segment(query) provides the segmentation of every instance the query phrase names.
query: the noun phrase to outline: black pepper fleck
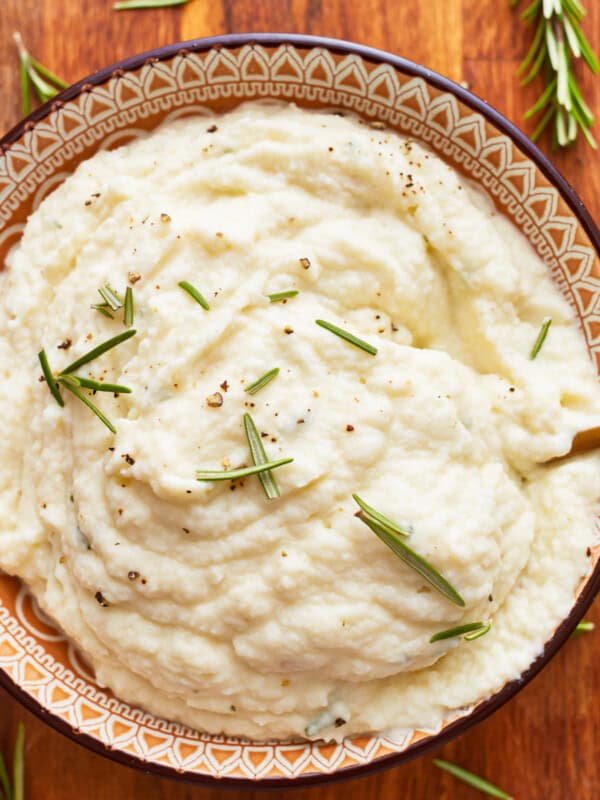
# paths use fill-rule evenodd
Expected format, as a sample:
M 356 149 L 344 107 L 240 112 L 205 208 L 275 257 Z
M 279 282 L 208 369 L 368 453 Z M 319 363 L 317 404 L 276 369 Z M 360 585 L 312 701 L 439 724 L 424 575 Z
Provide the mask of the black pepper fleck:
M 72 340 L 69 338 L 67 338 L 57 346 L 57 349 L 68 350 L 72 344 Z
M 95 598 L 99 605 L 104 608 L 109 607 L 109 603 L 106 600 L 103 595 L 100 591 L 96 591 Z
M 129 580 L 135 580 L 140 577 L 138 576 L 141 574 L 137 571 L 129 571 L 127 576 Z

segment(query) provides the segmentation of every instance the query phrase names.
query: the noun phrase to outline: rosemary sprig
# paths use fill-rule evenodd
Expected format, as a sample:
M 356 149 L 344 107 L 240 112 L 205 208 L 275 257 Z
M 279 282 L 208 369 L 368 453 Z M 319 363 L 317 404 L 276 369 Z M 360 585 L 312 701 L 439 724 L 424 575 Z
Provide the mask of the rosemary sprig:
M 491 797 L 501 800 L 512 800 L 512 797 L 497 787 L 480 777 L 458 766 L 446 761 L 439 759 L 434 759 L 433 763 L 439 768 L 448 772 L 455 777 L 472 787 Z
M 465 607 L 465 601 L 452 585 L 424 558 L 407 545 L 397 533 L 386 525 L 382 524 L 368 513 L 361 509 L 356 516 L 372 530 L 405 564 L 413 569 L 441 594 L 455 604 L 461 607 Z
M 243 416 L 243 422 L 247 440 L 253 461 L 255 465 L 262 465 L 269 462 L 260 436 L 251 415 L 246 412 Z M 274 499 L 280 496 L 280 491 L 274 476 L 271 472 L 258 473 L 258 477 L 268 499 Z
M 389 518 L 377 511 L 362 500 L 356 493 L 351 496 L 360 507 L 365 514 L 383 526 L 387 528 L 392 532 L 407 537 L 411 535 L 411 531 L 404 528 L 393 521 Z
M 64 407 L 64 401 L 60 393 L 58 385 L 53 375 L 44 349 L 42 349 L 38 354 L 39 359 L 45 380 L 49 389 L 59 406 Z
M 201 293 L 192 285 L 186 281 L 180 281 L 178 284 L 180 288 L 187 292 L 190 296 L 206 310 L 208 311 L 210 307 L 208 303 Z
M 134 305 L 133 290 L 129 285 L 126 289 L 124 307 L 124 322 L 125 326 L 129 328 L 133 325 L 134 319 Z
M 245 389 L 245 392 L 252 394 L 255 394 L 263 388 L 270 382 L 278 375 L 280 371 L 278 367 L 277 367 L 270 370 L 265 373 L 259 378 Z
M 146 9 L 169 7 L 184 5 L 190 1 L 188 0 L 122 0 L 122 2 L 118 2 L 113 5 L 113 9 L 119 11 L 125 10 Z
M 258 464 L 251 467 L 246 467 L 233 470 L 198 470 L 195 478 L 199 481 L 211 482 L 216 481 L 235 480 L 266 472 L 292 462 L 294 458 L 285 458 L 273 461 L 268 461 L 263 464 Z
M 86 405 L 103 423 L 114 435 L 117 429 L 114 426 L 103 413 L 84 393 L 80 391 L 80 380 L 72 375 L 61 375 L 57 378 L 60 383 Z
M 592 632 L 595 628 L 595 624 L 590 621 L 583 620 L 577 625 L 570 637 L 574 638 L 584 633 Z
M 20 33 L 15 31 L 13 38 L 18 50 L 20 66 L 20 75 L 22 99 L 22 110 L 24 116 L 28 115 L 31 109 L 29 86 L 30 81 L 40 101 L 44 103 L 56 95 L 63 89 L 67 88 L 68 84 L 45 67 L 39 62 L 27 51 Z
M 520 15 L 524 21 L 536 26 L 532 44 L 518 71 L 524 85 L 531 83 L 543 68 L 545 88 L 537 101 L 525 114 L 525 120 L 541 114 L 540 121 L 532 137 L 535 142 L 547 127 L 552 124 L 554 146 L 565 147 L 576 141 L 579 129 L 592 149 L 597 147 L 590 130 L 594 122 L 594 116 L 584 99 L 574 74 L 573 61 L 582 58 L 595 75 L 600 71 L 600 64 L 583 33 L 581 24 L 586 12 L 580 0 L 534 0 Z M 521 0 L 511 0 L 512 7 L 516 7 Z
M 363 340 L 335 325 L 326 321 L 318 319 L 319 320 L 315 320 L 316 324 L 329 331 L 348 342 L 368 353 L 374 356 L 378 353 L 377 348 Z
M 546 318 L 543 323 L 533 347 L 530 354 L 530 360 L 534 360 L 539 353 L 545 341 L 548 334 L 549 329 L 552 323 L 552 318 Z
M 298 290 L 288 290 L 269 294 L 267 296 L 271 303 L 280 302 L 294 297 L 298 295 Z
M 61 371 L 61 375 L 65 375 L 74 372 L 82 366 L 88 363 L 114 347 L 134 336 L 138 332 L 134 329 L 130 329 L 104 342 L 82 356 Z
M 476 631 L 479 635 L 483 635 L 482 630 L 487 628 L 486 633 L 492 625 L 481 622 L 474 622 L 472 623 L 468 623 L 445 630 L 439 632 L 431 636 L 430 643 L 445 640 L 462 636 L 465 634 L 470 634 Z

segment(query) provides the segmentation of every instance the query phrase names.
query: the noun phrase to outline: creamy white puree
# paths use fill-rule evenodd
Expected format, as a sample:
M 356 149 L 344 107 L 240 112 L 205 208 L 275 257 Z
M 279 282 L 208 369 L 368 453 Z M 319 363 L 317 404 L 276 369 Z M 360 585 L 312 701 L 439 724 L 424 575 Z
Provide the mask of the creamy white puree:
M 4 383 L 0 401 L 0 567 L 27 580 L 37 598 L 91 660 L 99 680 L 129 702 L 208 731 L 268 738 L 304 734 L 335 739 L 354 732 L 427 727 L 492 693 L 527 668 L 571 606 L 577 583 L 588 571 L 598 487 L 598 457 L 590 456 L 546 468 L 537 463 L 568 450 L 574 431 L 599 422 L 600 394 L 572 313 L 525 239 L 450 168 L 418 145 L 340 116 L 250 104 L 224 117 L 186 119 L 112 152 L 101 152 L 80 166 L 33 214 L 1 277 L 0 364 Z M 65 409 L 58 407 L 40 376 L 37 351 L 44 346 L 55 371 L 125 328 L 90 308 L 103 284 L 124 292 L 130 272 L 141 276 L 134 286 L 137 334 L 78 373 L 132 387 L 132 395 L 93 397 L 117 428 L 115 437 L 76 399 L 64 391 Z M 464 610 L 447 601 L 404 564 L 354 516 L 353 492 L 390 517 L 413 527 L 410 545 L 431 561 L 465 598 Z M 268 501 L 256 477 L 237 485 L 198 483 L 194 471 L 250 464 L 241 419 L 250 410 L 270 458 L 295 458 L 276 472 L 282 498 Z M 490 619 L 494 627 L 480 640 L 428 643 L 432 633 L 466 622 Z M 379 348 L 374 358 L 315 325 L 319 317 L 347 329 Z M 528 357 L 545 316 L 553 318 L 548 338 L 535 362 Z M 243 389 L 276 365 L 280 375 L 254 397 Z M 182 279 L 193 283 L 211 303 L 206 312 L 177 286 Z M 300 293 L 285 303 L 270 303 L 265 295 L 290 288 Z M 206 404 L 216 391 L 224 398 L 220 408 Z

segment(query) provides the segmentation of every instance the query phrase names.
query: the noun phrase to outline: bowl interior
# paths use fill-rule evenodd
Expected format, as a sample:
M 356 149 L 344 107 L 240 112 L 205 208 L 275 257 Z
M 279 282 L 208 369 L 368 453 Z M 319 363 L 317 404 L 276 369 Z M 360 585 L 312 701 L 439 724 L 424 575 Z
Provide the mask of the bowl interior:
M 577 315 L 594 366 L 600 374 L 600 265 L 595 247 L 597 234 L 585 212 L 575 213 L 576 201 L 565 184 L 513 128 L 465 91 L 417 66 L 365 48 L 303 37 L 265 35 L 204 40 L 166 48 L 107 69 L 67 91 L 14 130 L 0 144 L 0 263 L 20 236 L 28 215 L 79 163 L 100 149 L 118 147 L 164 122 L 185 116 L 223 112 L 251 99 L 292 101 L 303 107 L 353 112 L 423 142 L 460 172 L 486 189 L 501 212 L 511 218 L 533 245 Z M 121 701 L 95 684 L 92 672 L 62 633 L 42 613 L 19 580 L 0 574 L 0 681 L 33 710 L 50 712 L 49 721 L 64 732 L 118 760 L 196 781 L 218 778 L 236 782 L 264 780 L 272 783 L 321 780 L 335 772 L 339 776 L 408 758 L 463 728 L 467 722 L 487 715 L 526 681 L 514 682 L 493 698 L 448 719 L 437 730 L 413 730 L 397 740 L 378 735 L 349 738 L 339 745 L 299 741 L 259 743 L 199 733 L 179 724 L 163 720 Z M 574 612 L 547 647 L 545 656 L 524 678 L 531 677 L 562 643 L 591 600 L 600 580 L 599 547 L 593 554 L 594 571 L 573 597 Z

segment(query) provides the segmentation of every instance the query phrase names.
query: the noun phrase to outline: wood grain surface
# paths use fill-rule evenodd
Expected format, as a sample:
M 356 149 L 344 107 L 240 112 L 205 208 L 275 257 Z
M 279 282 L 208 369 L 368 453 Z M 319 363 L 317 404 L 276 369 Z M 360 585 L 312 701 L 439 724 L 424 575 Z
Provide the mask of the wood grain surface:
M 112 0 L 0 0 L 0 131 L 7 131 L 21 117 L 17 61 L 10 34 L 20 29 L 33 55 L 71 83 L 99 68 L 131 54 L 179 40 L 228 32 L 263 31 L 291 31 L 352 39 L 411 58 L 458 81 L 467 81 L 472 90 L 517 123 L 540 86 L 520 90 L 514 72 L 527 47 L 528 35 L 506 0 L 225 0 L 193 0 L 185 7 L 119 13 L 112 11 Z M 598 630 L 570 641 L 538 678 L 498 713 L 436 753 L 485 776 L 521 800 L 592 800 L 600 796 L 600 719 L 596 705 L 600 698 L 600 610 L 597 604 L 588 616 L 598 624 Z M 191 787 L 119 766 L 74 744 L 26 712 L 19 704 L 0 690 L 0 750 L 9 753 L 18 720 L 26 722 L 27 799 L 31 800 L 183 800 L 187 798 L 250 800 L 260 793 Z M 439 771 L 428 756 L 392 770 L 339 785 L 286 792 L 287 800 L 474 800 L 481 795 Z M 575 187 L 595 218 L 600 218 L 600 156 L 587 149 L 582 141 L 575 149 L 551 157 Z M 600 50 L 600 2 L 589 0 L 586 30 L 596 50 Z M 585 75 L 583 82 L 593 110 L 600 111 L 600 81 Z

